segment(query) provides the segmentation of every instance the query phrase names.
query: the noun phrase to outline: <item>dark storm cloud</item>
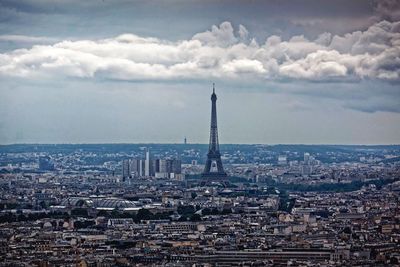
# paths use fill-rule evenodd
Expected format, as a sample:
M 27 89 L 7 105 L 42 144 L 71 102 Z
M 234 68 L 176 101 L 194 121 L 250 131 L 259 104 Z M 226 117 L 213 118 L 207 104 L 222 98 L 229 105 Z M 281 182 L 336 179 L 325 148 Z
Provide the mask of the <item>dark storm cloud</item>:
M 360 0 L 346 1 L 342 0 L 332 1 L 306 1 L 302 0 L 266 1 L 233 1 L 229 0 L 215 1 L 126 1 L 80 1 L 76 0 L 70 1 L 30 0 L 13 1 L 5 0 L 0 3 L 0 7 L 4 18 L 0 24 L 2 31 L 7 34 L 27 34 L 25 27 L 29 27 L 30 34 L 43 36 L 44 31 L 53 36 L 95 38 L 133 32 L 140 35 L 151 36 L 173 40 L 189 38 L 194 32 L 199 32 L 210 25 L 219 23 L 226 20 L 232 22 L 235 27 L 241 24 L 245 25 L 254 36 L 262 39 L 271 34 L 278 34 L 285 38 L 299 34 L 306 34 L 310 39 L 325 31 L 335 34 L 342 34 L 367 25 L 376 5 L 371 2 Z
M 373 3 L 375 4 L 374 14 L 377 20 L 397 21 L 400 20 L 400 1 L 396 0 L 377 0 Z

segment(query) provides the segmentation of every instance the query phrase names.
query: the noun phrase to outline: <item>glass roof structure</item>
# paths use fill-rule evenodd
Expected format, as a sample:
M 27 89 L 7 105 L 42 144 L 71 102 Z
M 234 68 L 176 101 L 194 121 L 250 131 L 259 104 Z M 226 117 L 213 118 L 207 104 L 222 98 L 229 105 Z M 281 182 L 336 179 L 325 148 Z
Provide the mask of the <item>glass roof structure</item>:
M 63 200 L 60 205 L 65 206 L 69 205 L 74 206 L 84 206 L 98 208 L 115 208 L 120 209 L 137 207 L 136 203 L 135 202 L 123 199 L 113 198 L 86 198 L 72 197 Z

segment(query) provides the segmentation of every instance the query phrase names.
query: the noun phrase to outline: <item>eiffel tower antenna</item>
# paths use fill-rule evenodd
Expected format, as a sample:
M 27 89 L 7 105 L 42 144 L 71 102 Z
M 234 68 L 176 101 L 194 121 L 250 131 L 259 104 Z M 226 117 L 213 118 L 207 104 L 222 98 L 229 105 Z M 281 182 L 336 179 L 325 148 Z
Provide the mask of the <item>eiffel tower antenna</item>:
M 224 170 L 221 158 L 219 147 L 217 120 L 216 103 L 217 97 L 215 93 L 215 85 L 213 82 L 213 92 L 211 96 L 212 107 L 211 108 L 211 121 L 210 130 L 209 149 L 207 154 L 207 158 L 204 170 L 201 176 L 201 185 L 206 185 L 216 182 L 221 184 L 225 187 L 229 183 L 227 179 L 227 175 Z

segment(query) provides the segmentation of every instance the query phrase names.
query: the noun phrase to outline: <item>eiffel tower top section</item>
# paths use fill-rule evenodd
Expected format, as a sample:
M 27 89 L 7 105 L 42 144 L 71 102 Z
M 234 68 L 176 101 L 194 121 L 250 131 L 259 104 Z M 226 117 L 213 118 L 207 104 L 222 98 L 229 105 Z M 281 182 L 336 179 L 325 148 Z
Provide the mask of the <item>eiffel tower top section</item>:
M 210 136 L 209 143 L 209 153 L 218 153 L 219 155 L 219 144 L 218 137 L 217 118 L 216 103 L 217 97 L 215 93 L 215 85 L 213 82 L 213 92 L 211 96 L 212 105 L 211 116 Z

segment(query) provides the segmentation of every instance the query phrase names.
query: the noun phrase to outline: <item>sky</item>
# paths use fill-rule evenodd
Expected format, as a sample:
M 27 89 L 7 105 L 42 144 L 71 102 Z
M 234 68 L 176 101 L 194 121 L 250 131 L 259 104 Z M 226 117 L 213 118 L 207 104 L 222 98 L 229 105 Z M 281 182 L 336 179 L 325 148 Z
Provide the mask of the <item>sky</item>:
M 185 136 L 189 143 L 208 143 L 210 118 L 212 83 L 216 86 L 219 136 L 220 143 L 295 144 L 400 144 L 400 1 L 336 0 L 251 0 L 247 1 L 227 0 L 113 1 L 0 0 L 0 144 L 27 143 L 183 143 Z

